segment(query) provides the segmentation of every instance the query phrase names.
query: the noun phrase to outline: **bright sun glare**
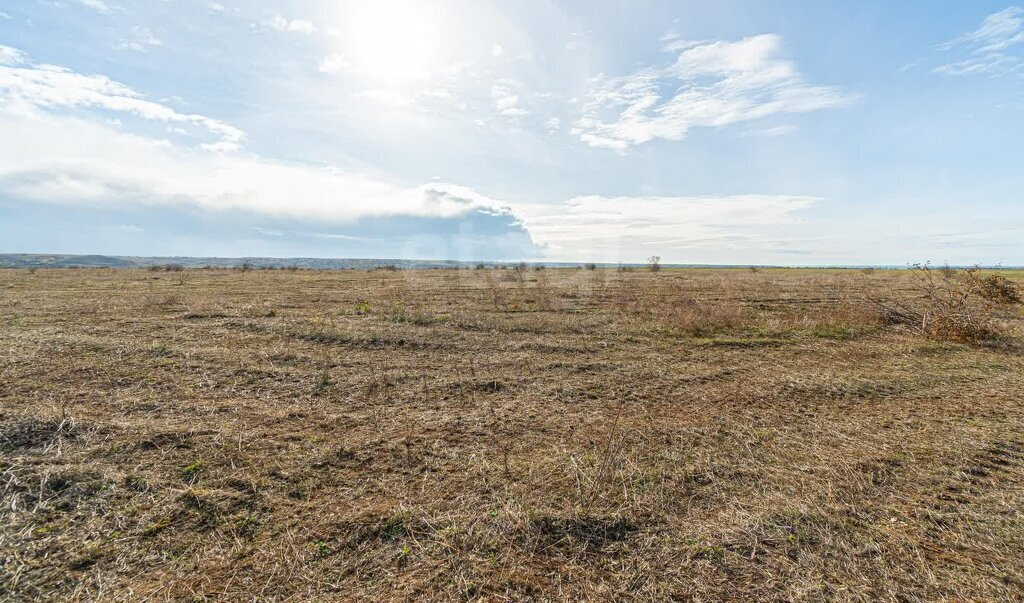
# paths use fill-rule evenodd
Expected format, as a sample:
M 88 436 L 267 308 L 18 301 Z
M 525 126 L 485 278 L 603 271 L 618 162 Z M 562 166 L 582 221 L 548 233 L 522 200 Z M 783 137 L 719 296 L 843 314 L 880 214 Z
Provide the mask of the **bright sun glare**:
M 436 60 L 438 41 L 440 34 L 430 8 L 424 3 L 413 1 L 391 0 L 376 0 L 353 3 L 343 16 L 346 22 L 343 31 L 342 43 L 346 57 L 354 69 L 366 75 L 387 80 L 401 80 L 421 78 L 428 75 Z

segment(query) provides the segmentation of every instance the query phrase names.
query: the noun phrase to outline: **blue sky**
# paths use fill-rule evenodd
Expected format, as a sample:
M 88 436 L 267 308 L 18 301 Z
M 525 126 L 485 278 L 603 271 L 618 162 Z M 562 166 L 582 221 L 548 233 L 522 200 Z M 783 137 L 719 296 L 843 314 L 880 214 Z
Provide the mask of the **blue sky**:
M 403 0 L 352 1 L 14 0 L 0 4 L 0 252 L 96 253 L 130 255 L 385 257 L 505 260 L 636 261 L 657 254 L 669 263 L 900 264 L 918 261 L 1024 265 L 1024 8 L 1003 2 L 817 2 L 756 0 L 502 2 Z

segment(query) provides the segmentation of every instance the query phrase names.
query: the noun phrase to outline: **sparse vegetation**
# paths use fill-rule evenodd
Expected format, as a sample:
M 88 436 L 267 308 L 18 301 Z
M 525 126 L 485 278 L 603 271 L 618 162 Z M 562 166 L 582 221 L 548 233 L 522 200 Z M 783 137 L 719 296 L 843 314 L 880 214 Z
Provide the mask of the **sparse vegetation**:
M 1024 362 L 1024 311 L 1018 301 L 1022 272 L 918 268 L 900 271 L 762 269 L 627 271 L 599 268 L 532 271 L 524 263 L 509 270 L 289 271 L 187 270 L 188 280 L 141 270 L 47 269 L 28 279 L 21 269 L 0 272 L 0 600 L 840 600 L 1017 600 L 1024 597 L 1024 410 L 1019 403 Z
M 983 275 L 978 268 L 955 270 L 946 265 L 936 271 L 929 264 L 918 264 L 910 271 L 913 278 L 912 295 L 899 298 L 869 296 L 869 300 L 875 304 L 885 322 L 904 326 L 935 339 L 977 344 L 994 340 L 1006 335 L 1010 328 L 1005 316 L 998 312 L 995 306 L 1020 303 L 1016 288 L 1007 278 L 997 274 Z
M 527 273 L 529 269 L 529 265 L 524 261 L 520 261 L 512 266 L 512 268 L 515 280 L 521 283 L 525 281 Z

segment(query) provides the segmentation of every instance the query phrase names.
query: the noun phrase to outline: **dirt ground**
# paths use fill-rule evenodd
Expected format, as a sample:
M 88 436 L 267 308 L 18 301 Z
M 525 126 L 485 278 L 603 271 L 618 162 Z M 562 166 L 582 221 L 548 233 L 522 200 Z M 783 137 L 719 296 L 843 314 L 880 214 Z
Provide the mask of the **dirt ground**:
M 0 270 L 0 600 L 372 601 L 787 600 L 791 601 L 1024 600 L 1024 314 L 1019 306 L 1001 310 L 1002 339 L 976 345 L 938 340 L 883 322 L 866 298 L 909 299 L 916 295 L 911 272 L 875 270 L 550 270 L 298 271 Z

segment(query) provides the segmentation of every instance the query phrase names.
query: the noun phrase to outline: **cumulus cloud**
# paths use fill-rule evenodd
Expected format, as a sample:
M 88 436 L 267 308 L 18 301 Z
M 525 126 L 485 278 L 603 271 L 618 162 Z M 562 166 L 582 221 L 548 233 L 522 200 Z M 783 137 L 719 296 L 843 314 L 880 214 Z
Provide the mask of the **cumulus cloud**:
M 178 125 L 189 125 L 204 130 L 218 140 L 208 144 L 210 149 L 224 151 L 238 149 L 245 136 L 242 131 L 218 120 L 202 115 L 181 113 L 166 105 L 146 100 L 131 88 L 101 75 L 80 74 L 64 67 L 29 62 L 24 53 L 9 47 L 0 47 L 0 98 L 12 109 L 92 109 L 133 115 L 143 119 Z
M 681 141 L 691 128 L 723 126 L 779 114 L 810 112 L 849 103 L 854 97 L 837 88 L 806 83 L 792 62 L 780 57 L 781 40 L 778 35 L 765 34 L 734 42 L 722 41 L 693 43 L 669 39 L 667 48 L 679 52 L 675 62 L 667 66 L 647 66 L 625 76 L 611 77 L 602 74 L 592 80 L 592 88 L 572 132 L 590 146 L 622 150 L 657 139 Z
M 966 58 L 938 66 L 933 71 L 945 75 L 958 76 L 984 74 L 994 76 L 1000 76 L 1024 70 L 1024 59 L 1020 50 L 1024 45 L 1024 10 L 1020 7 L 1014 6 L 986 16 L 979 27 L 973 31 L 964 34 L 942 45 L 943 50 L 962 50 L 970 53 Z

